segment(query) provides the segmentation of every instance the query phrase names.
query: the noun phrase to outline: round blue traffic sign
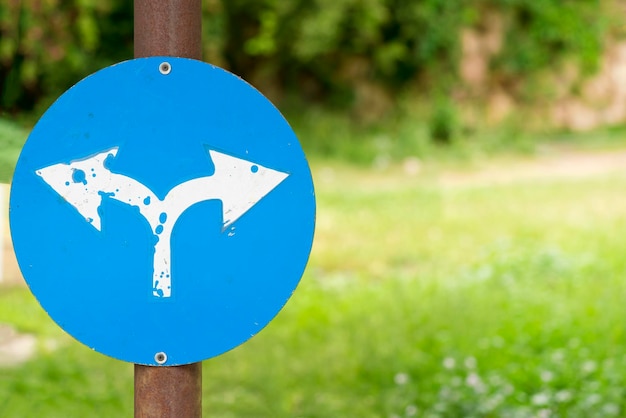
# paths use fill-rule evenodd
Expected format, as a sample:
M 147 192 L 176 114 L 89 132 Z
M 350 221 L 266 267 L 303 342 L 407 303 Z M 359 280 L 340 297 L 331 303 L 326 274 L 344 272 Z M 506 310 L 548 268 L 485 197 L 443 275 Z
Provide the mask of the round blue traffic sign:
M 80 81 L 53 104 L 35 126 L 22 151 L 15 170 L 10 199 L 10 226 L 18 262 L 30 289 L 53 320 L 76 339 L 95 350 L 120 360 L 147 365 L 180 365 L 204 360 L 236 347 L 260 331 L 279 312 L 294 291 L 304 271 L 312 245 L 315 220 L 315 198 L 310 170 L 297 138 L 278 110 L 259 92 L 237 76 L 209 64 L 183 58 L 153 57 L 130 60 L 104 69 Z

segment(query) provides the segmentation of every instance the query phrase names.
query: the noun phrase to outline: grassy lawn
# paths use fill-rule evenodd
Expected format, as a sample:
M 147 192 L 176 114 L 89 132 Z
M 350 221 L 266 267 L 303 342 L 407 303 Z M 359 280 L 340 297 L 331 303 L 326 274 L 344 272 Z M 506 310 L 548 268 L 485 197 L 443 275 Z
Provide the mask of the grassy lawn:
M 15 163 L 19 155 L 22 146 L 27 136 L 28 132 L 14 124 L 7 121 L 7 120 L 0 118 L 0 183 L 8 183 L 12 176 Z
M 576 178 L 544 178 L 495 183 L 442 184 L 436 164 L 413 176 L 399 164 L 378 170 L 313 158 L 318 204 L 317 232 L 310 264 L 301 284 L 287 306 L 263 332 L 239 348 L 204 363 L 204 417 L 309 417 L 606 417 L 626 415 L 626 279 L 626 171 Z M 25 288 L 0 289 L 0 321 L 40 336 L 40 356 L 20 367 L 0 370 L 0 417 L 107 417 L 132 416 L 132 366 L 104 357 L 71 340 L 50 321 Z M 492 161 L 503 173 L 508 169 L 505 164 Z

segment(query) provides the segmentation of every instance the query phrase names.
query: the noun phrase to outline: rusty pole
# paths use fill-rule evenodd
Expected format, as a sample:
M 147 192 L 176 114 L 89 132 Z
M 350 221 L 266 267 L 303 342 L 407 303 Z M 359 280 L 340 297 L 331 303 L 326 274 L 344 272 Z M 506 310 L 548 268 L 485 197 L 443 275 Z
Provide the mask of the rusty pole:
M 134 54 L 135 58 L 161 55 L 191 58 L 201 60 L 202 56 L 201 29 L 201 0 L 134 0 Z
M 168 367 L 162 366 L 151 366 L 135 365 L 135 377 L 134 381 L 135 389 L 134 401 L 135 405 L 135 418 L 198 418 L 202 417 L 201 404 L 201 369 L 202 363 L 194 363 L 189 365 Z
M 202 59 L 201 27 L 201 0 L 134 0 L 134 58 L 153 56 L 171 56 Z M 200 418 L 202 414 L 201 406 L 202 372 L 201 362 L 182 366 L 151 366 L 135 365 L 134 370 L 134 414 L 135 418 Z

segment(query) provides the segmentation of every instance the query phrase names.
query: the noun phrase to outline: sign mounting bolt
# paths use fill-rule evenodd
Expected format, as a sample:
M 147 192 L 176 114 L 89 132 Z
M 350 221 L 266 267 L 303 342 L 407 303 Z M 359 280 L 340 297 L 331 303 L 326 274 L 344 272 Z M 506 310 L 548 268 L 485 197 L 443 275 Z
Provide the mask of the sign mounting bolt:
M 165 352 L 159 352 L 155 354 L 154 358 L 157 363 L 161 365 L 167 362 L 167 356 Z
M 159 66 L 159 70 L 161 74 L 166 75 L 168 75 L 171 71 L 171 66 L 169 62 L 162 62 Z

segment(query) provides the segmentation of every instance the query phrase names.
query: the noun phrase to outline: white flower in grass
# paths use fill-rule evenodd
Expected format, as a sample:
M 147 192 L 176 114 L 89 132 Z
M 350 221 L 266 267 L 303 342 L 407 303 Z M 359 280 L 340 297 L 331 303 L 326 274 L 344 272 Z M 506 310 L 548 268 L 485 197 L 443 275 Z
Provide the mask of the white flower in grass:
M 620 407 L 617 405 L 613 403 L 608 403 L 603 406 L 602 410 L 605 416 L 619 416 L 620 414 Z
M 439 402 L 434 405 L 433 410 L 440 413 L 444 413 L 448 408 L 446 404 L 444 403 Z M 433 414 L 427 415 L 428 418 L 433 417 L 440 418 L 440 417 L 437 413 Z
M 597 370 L 597 364 L 596 362 L 592 360 L 588 360 L 583 363 L 581 368 L 583 372 L 587 374 L 592 373 Z
M 552 355 L 552 360 L 555 362 L 559 363 L 563 361 L 565 357 L 565 353 L 564 353 L 563 349 L 558 349 L 554 351 Z
M 467 369 L 475 369 L 477 365 L 477 361 L 476 361 L 475 357 L 470 356 L 465 359 L 464 364 Z
M 466 381 L 467 386 L 471 387 L 475 387 L 481 383 L 481 380 L 477 373 L 471 373 L 467 376 Z
M 550 371 L 546 370 L 542 370 L 540 374 L 540 379 L 545 383 L 552 381 L 554 377 L 554 374 Z
M 401 373 L 397 373 L 394 377 L 394 380 L 395 384 L 400 385 L 398 386 L 404 385 L 408 383 L 410 379 L 408 374 L 407 373 L 399 372 Z
M 505 396 L 508 396 L 514 393 L 515 391 L 515 390 L 514 386 L 510 384 L 507 384 L 503 387 L 502 392 Z
M 563 389 L 565 390 L 563 390 L 558 391 L 555 395 L 555 399 L 557 402 L 564 403 L 570 401 L 573 397 L 573 395 L 571 391 Z
M 505 382 L 501 375 L 493 374 L 488 377 L 488 382 L 491 386 L 496 387 L 498 387 L 504 384 Z
M 585 403 L 586 403 L 589 405 L 594 405 L 600 402 L 601 400 L 601 396 L 598 394 L 591 394 L 585 399 Z
M 465 382 L 468 387 L 472 388 L 475 392 L 480 393 L 486 392 L 485 391 L 485 386 L 482 380 L 478 374 L 474 372 L 472 372 L 467 375 Z
M 504 399 L 504 395 L 498 393 L 493 396 L 487 399 L 484 406 L 484 412 L 490 412 L 494 410 L 501 404 Z
M 454 358 L 450 357 L 446 357 L 443 361 L 443 367 L 448 370 L 451 370 L 455 368 L 456 362 Z
M 418 411 L 418 408 L 414 405 L 408 405 L 405 409 L 405 414 L 407 417 L 411 417 L 416 415 Z
M 451 389 L 449 387 L 445 386 L 439 391 L 439 397 L 443 399 L 450 398 L 453 393 Z
M 537 418 L 548 418 L 552 415 L 550 410 L 543 408 L 545 409 L 540 409 L 537 413 Z
M 541 406 L 546 405 L 549 403 L 550 399 L 549 395 L 546 393 L 542 392 L 534 394 L 531 398 L 531 403 L 536 406 Z

